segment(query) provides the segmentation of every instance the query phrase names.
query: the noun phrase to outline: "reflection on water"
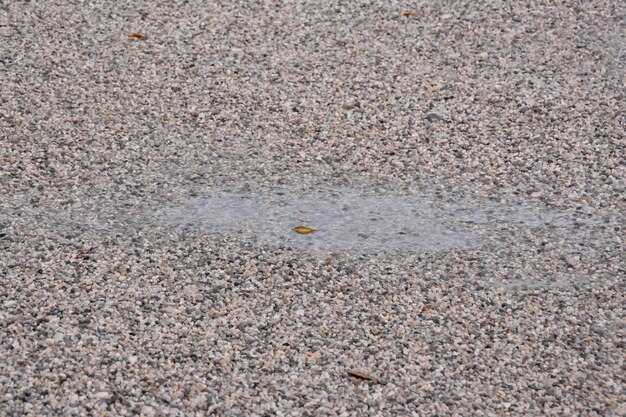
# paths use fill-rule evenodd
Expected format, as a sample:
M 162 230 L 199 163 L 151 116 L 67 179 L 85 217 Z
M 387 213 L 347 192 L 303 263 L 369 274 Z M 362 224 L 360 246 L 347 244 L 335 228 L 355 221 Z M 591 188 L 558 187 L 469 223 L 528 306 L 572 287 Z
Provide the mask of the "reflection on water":
M 211 232 L 223 234 L 243 233 L 264 243 L 323 252 L 344 251 L 361 253 L 442 251 L 471 248 L 486 239 L 481 230 L 492 229 L 503 223 L 519 223 L 534 227 L 544 225 L 548 220 L 549 214 L 517 207 L 507 207 L 486 201 L 462 199 L 454 202 L 444 201 L 425 196 L 408 196 L 388 195 L 364 196 L 350 190 L 335 190 L 304 195 L 292 195 L 285 193 L 266 195 L 219 193 L 203 198 L 198 198 L 169 213 L 169 221 L 178 224 L 202 227 Z M 309 235 L 294 234 L 293 228 L 300 225 L 312 227 L 316 232 Z
M 531 204 L 516 205 L 473 196 L 466 196 L 438 191 L 399 195 L 358 191 L 350 188 L 328 188 L 299 194 L 285 188 L 263 193 L 216 192 L 208 196 L 184 200 L 175 205 L 151 204 L 147 208 L 112 202 L 75 205 L 68 207 L 30 207 L 24 204 L 0 205 L 0 234 L 12 230 L 38 235 L 49 229 L 66 241 L 106 237 L 121 238 L 132 235 L 137 231 L 163 230 L 173 227 L 190 228 L 219 236 L 237 236 L 246 240 L 277 247 L 287 247 L 322 253 L 343 252 L 357 254 L 435 252 L 473 249 L 510 248 L 514 251 L 525 246 L 543 250 L 544 245 L 569 253 L 577 253 L 585 248 L 598 246 L 595 235 L 600 222 L 608 221 L 593 216 L 581 208 L 553 209 Z M 306 226 L 315 229 L 314 234 L 297 234 L 293 229 L 297 226 Z

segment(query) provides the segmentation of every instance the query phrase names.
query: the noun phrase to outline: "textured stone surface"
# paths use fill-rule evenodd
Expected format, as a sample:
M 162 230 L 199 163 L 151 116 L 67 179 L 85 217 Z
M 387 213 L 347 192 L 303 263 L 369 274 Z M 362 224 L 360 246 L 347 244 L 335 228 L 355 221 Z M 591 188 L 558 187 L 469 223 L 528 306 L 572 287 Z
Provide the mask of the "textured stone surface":
M 575 5 L 466 2 L 189 2 L 5 2 L 0 5 L 0 415 L 290 416 L 437 415 L 619 415 L 624 413 L 624 216 L 625 208 L 624 101 L 624 2 L 594 0 Z M 483 238 L 498 244 L 446 251 L 410 253 L 317 253 L 264 241 L 252 233 L 226 232 L 165 221 L 165 214 L 217 193 L 272 195 L 278 187 L 302 199 L 326 187 L 348 189 L 356 195 L 433 195 L 445 202 L 478 198 L 514 207 L 527 204 L 558 212 L 564 222 L 541 228 L 526 223 L 496 222 Z M 349 371 L 373 377 L 369 380 L 348 375 Z

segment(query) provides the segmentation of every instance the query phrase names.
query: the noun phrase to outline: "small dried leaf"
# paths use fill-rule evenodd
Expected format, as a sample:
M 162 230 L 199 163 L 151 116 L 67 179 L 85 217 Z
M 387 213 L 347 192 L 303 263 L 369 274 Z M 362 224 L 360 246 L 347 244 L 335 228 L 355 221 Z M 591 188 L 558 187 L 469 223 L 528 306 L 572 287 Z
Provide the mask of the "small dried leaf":
M 379 380 L 376 378 L 361 372 L 355 371 L 347 371 L 348 375 L 352 377 L 364 380 L 369 381 L 375 384 L 379 383 Z
M 298 226 L 293 229 L 296 233 L 301 234 L 310 234 L 314 233 L 315 230 L 311 228 L 304 226 Z
M 427 84 L 425 88 L 426 88 L 426 89 L 429 93 L 433 93 L 436 89 L 436 87 L 432 85 L 428 84 Z
M 146 40 L 146 37 L 138 33 L 131 33 L 133 34 L 129 35 L 129 38 L 133 39 Z
M 413 13 L 409 11 L 405 11 L 403 14 L 404 17 L 410 17 L 414 16 L 414 13 Z

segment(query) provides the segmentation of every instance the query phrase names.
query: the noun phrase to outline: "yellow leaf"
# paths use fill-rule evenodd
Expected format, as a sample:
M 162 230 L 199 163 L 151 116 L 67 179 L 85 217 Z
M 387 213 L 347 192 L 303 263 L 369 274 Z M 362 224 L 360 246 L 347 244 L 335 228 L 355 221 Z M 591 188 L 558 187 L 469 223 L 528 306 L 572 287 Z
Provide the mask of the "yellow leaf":
M 310 234 L 314 233 L 315 230 L 311 228 L 304 226 L 298 226 L 293 229 L 296 233 L 301 234 Z
M 138 33 L 131 33 L 133 34 L 129 35 L 129 38 L 132 38 L 142 40 L 146 40 L 146 37 Z

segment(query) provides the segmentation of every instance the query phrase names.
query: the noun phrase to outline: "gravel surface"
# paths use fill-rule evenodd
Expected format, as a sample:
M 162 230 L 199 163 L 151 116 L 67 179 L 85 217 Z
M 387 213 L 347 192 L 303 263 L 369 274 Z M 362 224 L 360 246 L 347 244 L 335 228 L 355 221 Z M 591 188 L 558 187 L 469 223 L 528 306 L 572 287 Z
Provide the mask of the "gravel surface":
M 573 2 L 0 2 L 0 416 L 625 416 L 626 6 L 621 0 Z M 372 225 L 360 208 L 375 205 L 381 218 L 391 211 L 417 233 L 424 228 L 435 245 L 425 245 L 424 240 L 383 240 L 394 234 L 385 226 L 371 232 L 377 244 L 364 250 L 349 237 Z M 324 224 L 323 213 L 338 213 L 336 199 L 352 198 L 356 218 L 328 214 L 327 222 L 314 235 L 290 235 L 292 223 L 308 219 L 281 219 L 303 204 Z M 217 195 L 264 200 L 264 209 L 244 220 L 236 205 L 211 206 Z M 510 208 L 526 207 L 537 221 L 490 216 L 489 204 Z M 446 207 L 474 211 L 488 220 L 464 223 Z M 449 244 L 440 240 L 441 231 L 454 230 L 472 245 Z M 331 245 L 316 251 L 294 239 L 319 239 Z M 426 214 L 417 219 L 408 215 L 412 201 Z M 275 229 L 283 227 L 290 238 L 282 241 Z M 187 213 L 184 221 L 172 221 L 172 213 Z M 190 216 L 189 207 L 203 207 L 200 215 Z

